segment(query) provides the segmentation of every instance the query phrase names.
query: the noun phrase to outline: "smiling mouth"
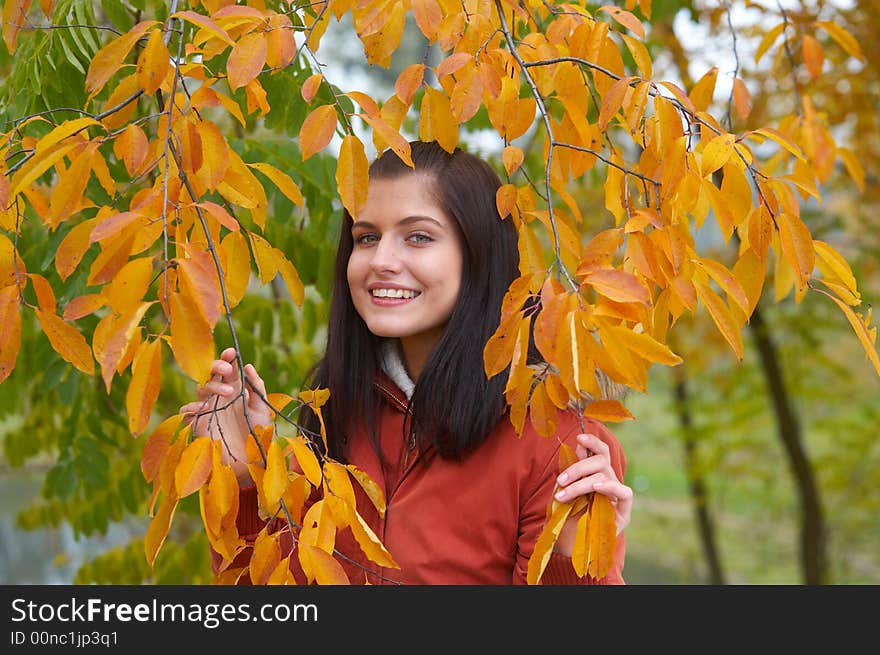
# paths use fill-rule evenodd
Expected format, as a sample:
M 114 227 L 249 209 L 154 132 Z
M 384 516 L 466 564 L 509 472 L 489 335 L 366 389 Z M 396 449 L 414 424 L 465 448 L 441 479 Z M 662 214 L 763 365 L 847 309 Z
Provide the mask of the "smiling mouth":
M 410 290 L 377 288 L 379 289 L 374 289 L 369 292 L 372 298 L 409 300 L 419 296 L 421 292 Z

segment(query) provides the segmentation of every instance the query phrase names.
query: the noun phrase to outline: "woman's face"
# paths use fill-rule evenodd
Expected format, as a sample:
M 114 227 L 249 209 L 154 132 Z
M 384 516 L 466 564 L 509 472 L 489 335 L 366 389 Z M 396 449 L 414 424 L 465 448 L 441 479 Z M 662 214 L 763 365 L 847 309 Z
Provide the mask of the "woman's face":
M 412 370 L 413 358 L 419 361 L 418 370 L 439 339 L 450 317 L 460 289 L 463 257 L 457 224 L 438 204 L 429 190 L 435 184 L 431 178 L 415 173 L 409 173 L 390 179 L 370 180 L 367 203 L 352 226 L 353 250 L 348 262 L 347 275 L 354 306 L 372 333 L 381 337 L 400 338 L 411 375 L 419 373 Z

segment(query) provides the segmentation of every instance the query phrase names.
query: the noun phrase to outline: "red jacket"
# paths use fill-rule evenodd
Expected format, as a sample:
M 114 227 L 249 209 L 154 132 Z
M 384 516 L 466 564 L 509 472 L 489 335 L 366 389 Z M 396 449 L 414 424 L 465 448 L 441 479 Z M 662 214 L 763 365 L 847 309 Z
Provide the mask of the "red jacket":
M 559 412 L 558 437 L 546 438 L 535 433 L 528 421 L 520 439 L 506 414 L 488 439 L 462 461 L 443 460 L 430 446 L 423 454 L 406 444 L 403 435 L 406 397 L 386 376 L 376 382 L 384 397 L 379 436 L 387 464 L 383 467 L 366 432 L 353 435 L 349 442 L 349 462 L 365 472 L 382 488 L 387 504 L 383 519 L 357 483 L 353 484 L 357 498 L 357 510 L 402 568 L 385 570 L 366 558 L 348 528 L 337 533 L 336 549 L 362 566 L 340 560 L 352 583 L 391 584 L 395 581 L 405 584 L 525 584 L 529 558 L 543 527 L 559 470 L 559 448 L 562 441 L 575 449 L 575 435 L 581 432 L 577 415 L 573 411 Z M 542 584 L 623 584 L 624 536 L 619 534 L 613 570 L 602 580 L 578 579 L 569 558 L 553 553 L 542 577 Z M 266 523 L 258 517 L 255 487 L 241 491 L 238 525 L 240 535 L 250 544 Z M 613 434 L 600 422 L 585 419 L 586 428 L 610 445 L 612 467 L 621 482 L 624 476 L 626 457 Z M 287 555 L 292 544 L 288 535 L 281 543 Z M 212 561 L 216 571 L 222 558 L 212 552 Z M 293 570 L 299 582 L 305 582 L 301 569 Z M 277 519 L 273 529 L 287 527 Z

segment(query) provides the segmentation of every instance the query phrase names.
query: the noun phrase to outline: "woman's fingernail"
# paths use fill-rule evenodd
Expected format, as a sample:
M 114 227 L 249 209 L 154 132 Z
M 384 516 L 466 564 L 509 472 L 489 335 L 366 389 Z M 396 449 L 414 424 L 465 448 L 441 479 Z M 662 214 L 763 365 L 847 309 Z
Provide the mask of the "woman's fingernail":
M 555 494 L 555 498 L 558 500 L 562 500 L 565 496 L 565 491 L 563 490 L 561 491 L 560 491 Z
M 568 482 L 569 477 L 567 473 L 562 473 L 562 474 L 558 476 L 558 480 L 559 484 L 564 484 Z

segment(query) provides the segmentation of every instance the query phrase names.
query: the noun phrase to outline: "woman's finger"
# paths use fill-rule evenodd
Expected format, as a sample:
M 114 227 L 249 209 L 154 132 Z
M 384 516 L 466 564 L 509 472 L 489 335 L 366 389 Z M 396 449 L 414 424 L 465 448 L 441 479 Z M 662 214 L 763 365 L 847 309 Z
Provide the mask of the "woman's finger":
M 613 474 L 608 460 L 601 456 L 594 456 L 579 460 L 568 467 L 557 476 L 557 483 L 561 486 L 565 486 L 577 480 L 602 471 Z
M 606 443 L 596 435 L 587 433 L 588 434 L 578 434 L 576 438 L 579 445 L 595 454 L 601 454 L 610 458 L 610 448 L 607 443 Z
M 633 492 L 630 487 L 620 482 L 615 478 L 594 482 L 594 490 L 599 493 L 609 498 L 615 506 L 617 532 L 618 534 L 630 523 L 633 499 Z
M 567 486 L 557 492 L 554 497 L 560 501 L 570 501 L 578 496 L 585 495 L 593 491 L 596 483 L 603 481 L 607 479 L 604 473 L 599 472 L 572 482 Z

